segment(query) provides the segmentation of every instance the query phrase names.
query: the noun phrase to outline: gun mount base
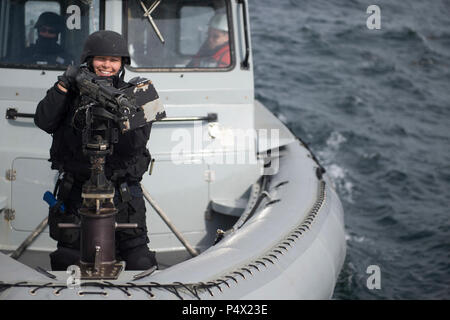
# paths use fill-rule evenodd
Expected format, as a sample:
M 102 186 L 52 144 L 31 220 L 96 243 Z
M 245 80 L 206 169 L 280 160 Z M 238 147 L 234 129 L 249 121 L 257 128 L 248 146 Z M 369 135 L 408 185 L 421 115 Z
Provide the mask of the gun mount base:
M 99 268 L 95 268 L 95 264 L 88 264 L 80 262 L 79 266 L 81 271 L 81 275 L 80 280 L 102 280 L 106 279 L 113 280 L 117 280 L 120 274 L 125 267 L 125 262 L 121 262 L 117 262 L 112 264 L 102 264 Z

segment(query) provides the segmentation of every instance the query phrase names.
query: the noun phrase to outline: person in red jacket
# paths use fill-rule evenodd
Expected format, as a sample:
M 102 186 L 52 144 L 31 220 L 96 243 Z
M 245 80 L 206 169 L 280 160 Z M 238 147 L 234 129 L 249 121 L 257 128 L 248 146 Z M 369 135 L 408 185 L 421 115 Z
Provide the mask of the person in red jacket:
M 211 20 L 209 24 L 208 37 L 192 60 L 188 65 L 188 67 L 199 68 L 225 68 L 230 66 L 231 61 L 227 18 L 226 14 L 216 14 Z

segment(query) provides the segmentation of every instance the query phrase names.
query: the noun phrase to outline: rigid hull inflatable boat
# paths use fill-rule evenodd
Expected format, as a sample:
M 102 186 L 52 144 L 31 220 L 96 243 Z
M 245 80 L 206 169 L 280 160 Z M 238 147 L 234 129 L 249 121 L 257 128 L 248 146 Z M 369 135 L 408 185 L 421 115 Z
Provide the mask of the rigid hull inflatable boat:
M 43 3 L 29 0 L 19 5 L 9 1 L 2 2 L 0 15 L 13 17 L 0 23 L 1 66 L 4 76 L 0 81 L 0 107 L 6 115 L 1 121 L 1 166 L 5 176 L 0 182 L 0 250 L 0 299 L 305 299 L 331 299 L 346 253 L 342 206 L 330 179 L 307 146 L 288 129 L 254 97 L 252 60 L 246 2 L 221 0 L 199 1 L 91 1 L 55 1 L 55 7 L 38 7 Z M 22 39 L 24 44 L 31 42 L 27 28 L 35 14 L 51 10 L 65 17 L 68 30 L 59 37 L 61 44 L 75 53 L 89 33 L 99 29 L 115 30 L 127 38 L 132 60 L 126 71 L 126 80 L 138 76 L 151 79 L 165 107 L 167 118 L 154 123 L 148 147 L 154 160 L 150 171 L 141 182 L 147 202 L 147 222 L 151 249 L 156 251 L 159 270 L 120 271 L 113 277 L 83 277 L 73 268 L 68 272 L 50 270 L 48 254 L 56 249 L 56 242 L 50 238 L 47 226 L 48 204 L 42 200 L 43 194 L 54 187 L 57 175 L 48 162 L 51 137 L 36 127 L 31 119 L 38 103 L 66 67 L 58 64 L 17 60 L 19 45 L 8 39 L 13 29 L 21 31 L 13 39 Z M 220 30 L 228 35 L 229 59 L 215 58 L 199 62 L 199 51 L 209 35 L 211 29 Z

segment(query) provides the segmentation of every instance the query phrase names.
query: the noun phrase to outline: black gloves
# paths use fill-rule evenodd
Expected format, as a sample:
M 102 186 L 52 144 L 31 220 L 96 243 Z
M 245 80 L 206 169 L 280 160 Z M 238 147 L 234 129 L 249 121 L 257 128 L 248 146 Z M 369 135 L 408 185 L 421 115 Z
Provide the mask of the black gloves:
M 71 65 L 70 64 L 62 76 L 58 76 L 58 78 L 59 84 L 64 87 L 68 91 L 76 89 L 76 77 L 78 73 L 79 69 L 78 67 Z

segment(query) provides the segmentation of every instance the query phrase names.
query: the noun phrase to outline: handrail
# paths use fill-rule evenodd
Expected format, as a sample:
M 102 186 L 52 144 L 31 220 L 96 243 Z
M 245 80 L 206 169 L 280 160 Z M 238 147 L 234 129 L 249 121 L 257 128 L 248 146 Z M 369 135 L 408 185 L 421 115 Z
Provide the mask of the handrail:
M 196 116 L 188 117 L 177 117 L 165 118 L 158 120 L 154 121 L 157 122 L 174 122 L 197 121 L 201 121 L 214 122 L 218 120 L 218 116 L 217 113 L 208 113 L 207 116 L 200 116 L 194 117 Z M 35 114 L 31 113 L 19 113 L 17 109 L 15 108 L 8 108 L 6 112 L 6 119 L 11 120 L 17 120 L 17 118 L 34 118 Z
M 8 108 L 6 112 L 6 119 L 12 120 L 16 120 L 18 118 L 34 118 L 34 114 L 30 113 L 19 113 L 17 109 L 15 108 Z
M 165 118 L 155 121 L 158 122 L 174 122 L 193 121 L 199 121 L 216 122 L 218 119 L 217 113 L 208 113 L 207 116 L 189 117 L 177 117 Z

